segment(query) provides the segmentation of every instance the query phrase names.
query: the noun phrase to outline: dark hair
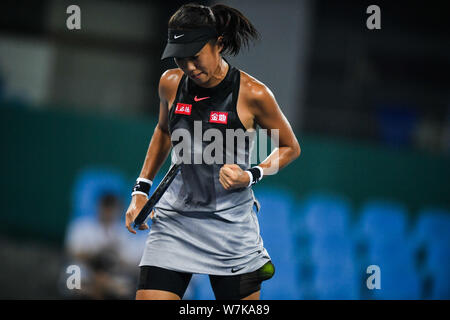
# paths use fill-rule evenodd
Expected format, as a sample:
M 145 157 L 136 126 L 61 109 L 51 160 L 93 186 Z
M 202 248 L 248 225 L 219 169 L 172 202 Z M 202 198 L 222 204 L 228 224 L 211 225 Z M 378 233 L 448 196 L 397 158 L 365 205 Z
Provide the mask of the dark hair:
M 115 194 L 110 192 L 106 192 L 100 196 L 98 201 L 100 205 L 100 206 L 109 208 L 120 204 L 120 200 L 118 196 Z
M 238 10 L 222 4 L 217 4 L 210 7 L 194 3 L 190 3 L 182 6 L 172 15 L 167 26 L 172 29 L 193 29 L 203 27 L 212 27 L 216 28 L 218 34 L 223 37 L 223 49 L 221 53 L 228 53 L 236 56 L 244 45 L 248 48 L 250 40 L 255 40 L 259 38 L 258 32 L 249 20 Z

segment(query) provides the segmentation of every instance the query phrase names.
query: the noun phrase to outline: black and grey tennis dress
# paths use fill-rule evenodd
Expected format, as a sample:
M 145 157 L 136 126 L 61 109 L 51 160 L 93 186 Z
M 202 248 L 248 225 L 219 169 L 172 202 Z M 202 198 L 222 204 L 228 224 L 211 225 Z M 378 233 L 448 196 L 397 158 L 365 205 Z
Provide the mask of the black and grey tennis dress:
M 256 271 L 271 259 L 263 245 L 256 213 L 260 207 L 251 188 L 240 188 L 226 191 L 219 181 L 219 171 L 223 164 L 188 164 L 184 163 L 174 180 L 155 207 L 155 214 L 141 261 L 139 266 L 155 266 L 175 271 L 216 275 L 234 275 Z M 236 107 L 240 82 L 240 71 L 228 63 L 229 69 L 224 79 L 214 88 L 205 88 L 197 85 L 184 74 L 178 86 L 176 97 L 169 113 L 169 129 L 172 135 L 172 142 L 175 147 L 174 132 L 178 129 L 188 130 L 194 137 L 194 129 L 201 130 L 201 134 L 212 127 L 219 130 L 226 136 L 226 129 L 246 130 L 238 117 Z M 244 170 L 250 166 L 249 152 L 252 139 L 246 139 L 244 148 L 234 148 L 234 157 L 236 161 L 239 152 L 244 152 L 245 162 L 234 161 Z M 202 141 L 203 147 L 207 146 L 212 141 Z M 223 153 L 230 152 L 225 146 L 225 137 Z M 196 151 L 192 142 L 192 158 Z

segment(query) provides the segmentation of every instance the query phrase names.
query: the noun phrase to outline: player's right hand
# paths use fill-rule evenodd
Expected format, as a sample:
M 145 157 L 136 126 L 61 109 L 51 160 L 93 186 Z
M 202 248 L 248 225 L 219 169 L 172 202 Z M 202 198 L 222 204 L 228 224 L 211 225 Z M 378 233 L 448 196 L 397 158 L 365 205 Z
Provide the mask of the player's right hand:
M 126 225 L 126 227 L 131 233 L 136 234 L 136 232 L 133 228 L 133 224 L 135 219 L 148 200 L 146 196 L 144 195 L 137 194 L 133 196 L 130 204 L 127 210 L 125 219 Z M 141 230 L 145 230 L 149 228 L 147 224 L 148 223 L 145 223 L 140 225 L 138 229 Z

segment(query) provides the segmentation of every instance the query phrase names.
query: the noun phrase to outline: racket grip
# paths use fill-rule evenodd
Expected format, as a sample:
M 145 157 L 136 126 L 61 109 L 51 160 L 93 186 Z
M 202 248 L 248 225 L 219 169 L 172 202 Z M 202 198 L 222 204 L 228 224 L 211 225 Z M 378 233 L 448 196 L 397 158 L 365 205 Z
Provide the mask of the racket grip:
M 133 228 L 135 229 L 139 227 L 140 225 L 144 224 L 150 215 L 153 208 L 153 206 L 144 206 L 143 210 L 139 214 L 136 218 L 133 223 Z
M 140 223 L 134 222 L 132 225 L 133 229 L 136 229 L 134 230 L 139 229 L 137 228 L 145 222 Z

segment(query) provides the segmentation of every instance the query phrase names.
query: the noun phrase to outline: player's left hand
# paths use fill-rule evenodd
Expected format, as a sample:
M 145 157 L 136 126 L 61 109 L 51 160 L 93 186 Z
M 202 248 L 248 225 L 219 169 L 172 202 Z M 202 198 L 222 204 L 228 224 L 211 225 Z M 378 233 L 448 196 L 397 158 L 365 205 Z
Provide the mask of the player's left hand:
M 223 187 L 227 190 L 238 188 L 247 187 L 250 181 L 250 179 L 248 175 L 245 171 L 241 169 L 241 167 L 236 164 L 224 164 L 221 168 L 219 174 L 219 180 Z

